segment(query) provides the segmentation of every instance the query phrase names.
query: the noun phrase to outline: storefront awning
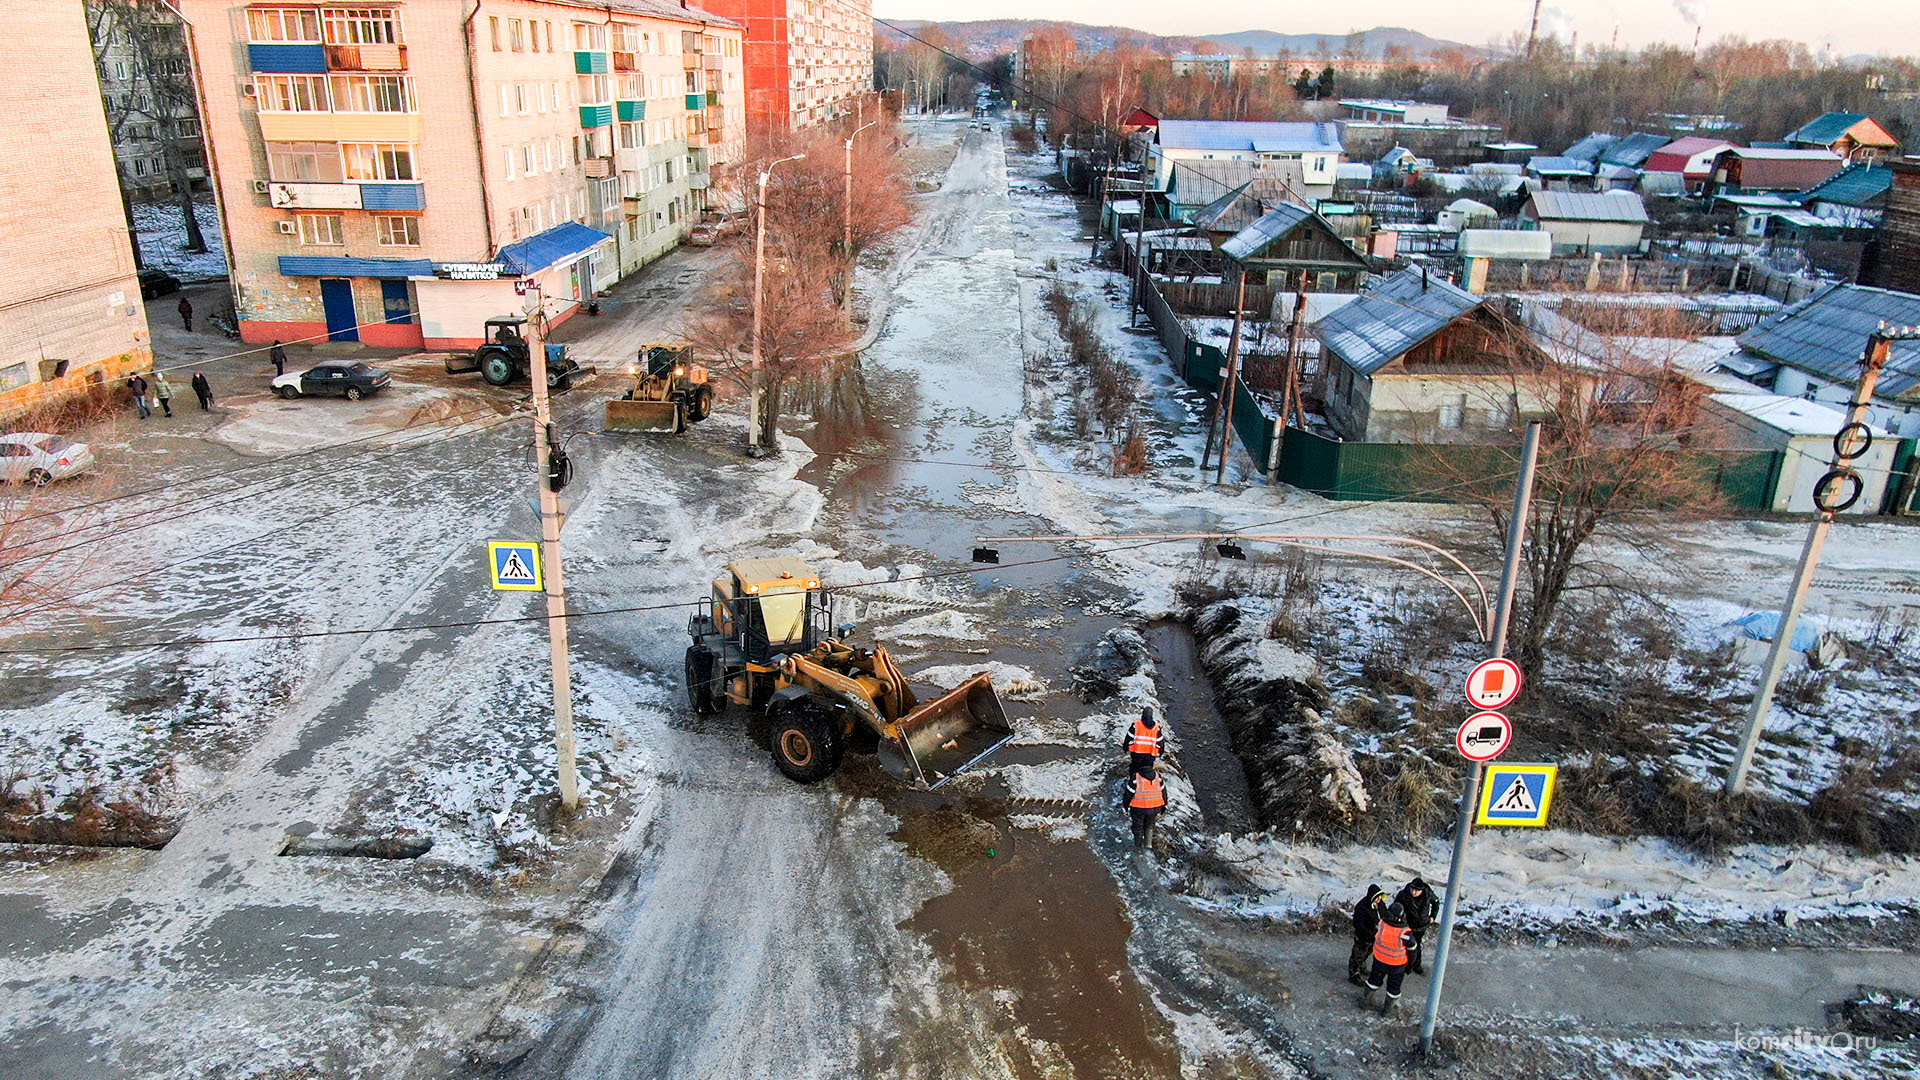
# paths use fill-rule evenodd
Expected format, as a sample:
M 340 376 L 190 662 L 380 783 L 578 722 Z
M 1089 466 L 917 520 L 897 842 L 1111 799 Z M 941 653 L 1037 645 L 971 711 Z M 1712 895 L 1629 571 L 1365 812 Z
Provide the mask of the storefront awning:
M 333 256 L 280 256 L 278 262 L 280 273 L 285 276 L 323 277 L 334 278 L 403 278 L 433 274 L 432 263 L 427 259 L 408 260 L 364 258 Z
M 497 258 L 514 272 L 524 275 L 537 273 L 561 264 L 576 261 L 603 244 L 611 244 L 614 239 L 611 235 L 573 222 L 564 222 L 531 237 L 502 247 Z

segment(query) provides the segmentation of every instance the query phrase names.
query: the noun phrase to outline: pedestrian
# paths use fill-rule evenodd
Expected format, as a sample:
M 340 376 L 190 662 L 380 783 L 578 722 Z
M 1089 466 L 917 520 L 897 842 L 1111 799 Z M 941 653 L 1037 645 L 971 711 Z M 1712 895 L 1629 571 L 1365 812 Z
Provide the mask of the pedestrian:
M 1127 805 L 1130 815 L 1135 848 L 1146 847 L 1150 842 L 1153 825 L 1166 805 L 1164 784 L 1151 763 L 1131 774 L 1127 787 Z
M 173 387 L 164 372 L 157 372 L 154 381 L 154 394 L 164 412 L 164 417 L 170 418 L 173 414 L 171 413 L 170 402 L 173 395 Z
M 191 386 L 203 411 L 209 411 L 214 398 L 209 381 L 202 371 L 194 371 L 191 380 Z
M 1348 981 L 1355 985 L 1365 985 L 1365 974 L 1383 910 L 1390 900 L 1379 884 L 1370 884 L 1366 894 L 1353 910 L 1352 917 L 1353 945 L 1350 954 L 1348 968 Z
M 1415 974 L 1425 974 L 1421 942 L 1433 920 L 1434 898 L 1432 891 L 1423 878 L 1416 877 L 1394 896 L 1394 902 L 1400 905 L 1405 913 L 1410 936 L 1409 951 L 1409 961 L 1410 971 Z
M 1156 765 L 1163 746 L 1163 728 L 1156 720 L 1150 708 L 1143 708 L 1139 719 L 1130 726 L 1126 741 L 1130 769 L 1133 773 Z
M 287 357 L 285 349 L 281 341 L 276 339 L 270 348 L 269 353 L 270 358 L 276 369 L 276 377 L 285 374 L 285 368 Z
M 1408 964 L 1406 938 L 1408 933 L 1404 911 L 1398 903 L 1387 906 L 1377 930 L 1372 950 L 1372 961 L 1367 979 L 1357 1001 L 1363 1010 L 1371 1004 L 1372 995 L 1384 987 L 1387 995 L 1378 1009 L 1383 1016 L 1391 1012 L 1399 999 Z
M 187 297 L 183 296 L 176 307 L 183 321 L 184 330 L 191 332 L 192 328 L 193 306 Z
M 147 398 L 150 383 L 142 376 L 136 372 L 129 377 L 127 384 L 132 396 L 139 418 L 143 420 L 150 417 L 151 411 Z

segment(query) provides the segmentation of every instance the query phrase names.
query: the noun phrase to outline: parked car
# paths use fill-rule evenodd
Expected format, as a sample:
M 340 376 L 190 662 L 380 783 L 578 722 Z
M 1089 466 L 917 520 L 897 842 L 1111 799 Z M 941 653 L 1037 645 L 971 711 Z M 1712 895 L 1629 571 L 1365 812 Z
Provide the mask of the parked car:
M 356 400 L 385 388 L 392 379 L 389 371 L 372 367 L 364 362 L 344 359 L 325 361 L 303 372 L 290 372 L 276 377 L 271 384 L 273 391 L 284 399 L 325 394 L 338 394 L 350 400 Z
M 691 227 L 688 234 L 686 243 L 693 246 L 714 246 L 720 234 L 720 226 L 716 223 L 702 222 Z
M 151 299 L 177 292 L 182 284 L 179 279 L 164 271 L 153 269 L 142 271 L 139 276 L 139 284 L 143 299 Z
M 23 482 L 39 486 L 80 473 L 95 463 L 89 445 L 52 434 L 33 432 L 20 432 L 0 435 L 0 478 L 10 482 Z

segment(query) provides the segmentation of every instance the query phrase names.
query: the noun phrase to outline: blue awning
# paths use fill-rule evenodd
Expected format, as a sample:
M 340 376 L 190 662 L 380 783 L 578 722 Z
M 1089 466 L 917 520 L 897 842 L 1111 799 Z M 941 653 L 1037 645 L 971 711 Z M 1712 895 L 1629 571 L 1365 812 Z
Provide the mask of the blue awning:
M 424 259 L 384 259 L 329 256 L 283 256 L 278 259 L 280 274 L 291 276 L 354 278 L 403 278 L 433 275 L 432 261 Z
M 517 274 L 533 274 L 562 263 L 575 261 L 602 244 L 611 243 L 614 238 L 609 234 L 572 222 L 564 222 L 531 237 L 502 247 L 497 258 Z

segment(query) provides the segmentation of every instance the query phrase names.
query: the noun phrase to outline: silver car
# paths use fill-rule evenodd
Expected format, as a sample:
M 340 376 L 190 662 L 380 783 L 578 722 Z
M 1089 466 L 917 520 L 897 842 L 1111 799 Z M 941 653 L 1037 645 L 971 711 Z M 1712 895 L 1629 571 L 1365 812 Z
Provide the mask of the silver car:
M 0 435 L 0 480 L 29 483 L 39 487 L 77 474 L 94 464 L 94 457 L 88 445 L 54 434 L 31 432 L 19 432 Z

